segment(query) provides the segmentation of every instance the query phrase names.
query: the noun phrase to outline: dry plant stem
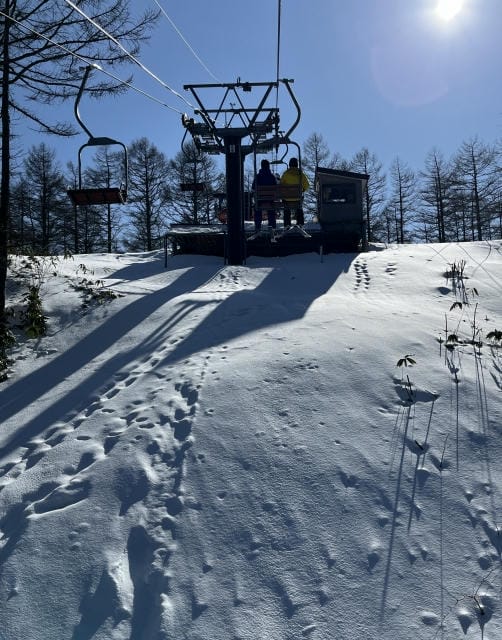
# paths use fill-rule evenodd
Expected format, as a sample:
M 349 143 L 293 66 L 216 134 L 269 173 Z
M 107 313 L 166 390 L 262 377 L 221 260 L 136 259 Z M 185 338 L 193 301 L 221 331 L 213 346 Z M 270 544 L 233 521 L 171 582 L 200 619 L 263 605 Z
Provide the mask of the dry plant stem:
M 442 472 L 444 460 L 445 452 L 449 434 L 447 434 L 445 440 L 441 457 L 440 464 L 440 472 Z

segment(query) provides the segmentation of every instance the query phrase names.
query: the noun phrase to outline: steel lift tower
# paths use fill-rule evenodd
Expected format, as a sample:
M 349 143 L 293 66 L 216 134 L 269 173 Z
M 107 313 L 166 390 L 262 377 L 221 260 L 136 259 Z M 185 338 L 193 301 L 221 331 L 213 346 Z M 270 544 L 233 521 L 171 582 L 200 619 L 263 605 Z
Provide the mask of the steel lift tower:
M 289 137 L 300 121 L 301 111 L 290 85 L 294 80 L 283 79 L 273 82 L 263 82 L 257 83 L 241 82 L 239 78 L 236 83 L 184 85 L 184 89 L 190 91 L 198 106 L 194 113 L 202 119 L 198 122 L 184 113 L 182 122 L 187 132 L 191 134 L 196 147 L 201 151 L 211 154 L 225 153 L 227 203 L 228 263 L 234 265 L 242 265 L 246 257 L 244 226 L 244 158 L 250 153 L 266 153 L 278 148 L 281 144 L 293 144 Z M 279 84 L 284 84 L 296 110 L 296 117 L 292 125 L 286 133 L 279 132 L 279 108 L 269 106 L 271 93 L 279 88 Z M 203 90 L 212 90 L 212 96 L 220 92 L 219 106 L 212 108 L 205 107 L 199 94 Z M 247 106 L 244 94 L 252 92 L 261 94 L 254 106 Z

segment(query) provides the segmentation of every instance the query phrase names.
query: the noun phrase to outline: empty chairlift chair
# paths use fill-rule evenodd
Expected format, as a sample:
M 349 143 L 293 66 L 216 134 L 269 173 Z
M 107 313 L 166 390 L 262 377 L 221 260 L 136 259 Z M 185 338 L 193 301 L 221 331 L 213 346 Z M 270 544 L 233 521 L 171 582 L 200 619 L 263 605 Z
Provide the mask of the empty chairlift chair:
M 124 204 L 127 200 L 128 161 L 127 148 L 123 143 L 108 137 L 94 137 L 81 120 L 79 112 L 79 105 L 89 74 L 94 67 L 92 65 L 86 68 L 82 82 L 75 103 L 74 112 L 77 120 L 82 128 L 89 137 L 88 141 L 81 146 L 78 153 L 78 189 L 68 189 L 67 193 L 74 204 L 82 206 L 91 205 L 118 204 Z M 123 171 L 124 179 L 120 186 L 86 187 L 82 185 L 82 151 L 87 147 L 101 147 L 115 145 L 121 146 L 123 158 Z

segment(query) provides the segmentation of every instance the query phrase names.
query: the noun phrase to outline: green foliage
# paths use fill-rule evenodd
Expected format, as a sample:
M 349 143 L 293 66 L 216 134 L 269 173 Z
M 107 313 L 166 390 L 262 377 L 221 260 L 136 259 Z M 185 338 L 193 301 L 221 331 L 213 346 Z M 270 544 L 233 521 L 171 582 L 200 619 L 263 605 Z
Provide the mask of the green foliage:
M 22 326 L 29 338 L 37 338 L 45 335 L 47 328 L 47 317 L 43 314 L 42 303 L 40 296 L 40 288 L 34 285 L 31 285 L 27 294 L 24 299 L 27 306 L 21 313 Z
M 84 297 L 82 305 L 85 309 L 87 307 L 92 303 L 103 304 L 119 297 L 117 293 L 104 286 L 104 281 L 99 279 L 95 280 L 85 277 L 81 277 L 76 286 L 76 290 L 82 293 Z M 81 264 L 78 268 L 85 274 L 89 273 L 94 274 L 85 265 Z
M 7 380 L 7 370 L 12 361 L 8 358 L 7 351 L 10 348 L 15 345 L 15 337 L 5 323 L 0 322 L 0 382 Z
M 31 281 L 32 286 L 36 286 L 40 289 L 48 274 L 57 275 L 56 269 L 58 261 L 57 256 L 39 256 L 32 254 L 25 257 L 21 264 L 21 265 L 26 271 Z
M 22 266 L 30 281 L 27 293 L 24 298 L 26 308 L 21 311 L 21 325 L 25 332 L 29 338 L 37 338 L 46 334 L 48 318 L 44 315 L 42 306 L 41 293 L 41 289 L 46 278 L 50 275 L 54 276 L 57 275 L 56 268 L 59 259 L 55 256 L 39 256 L 32 254 L 25 257 L 22 262 Z

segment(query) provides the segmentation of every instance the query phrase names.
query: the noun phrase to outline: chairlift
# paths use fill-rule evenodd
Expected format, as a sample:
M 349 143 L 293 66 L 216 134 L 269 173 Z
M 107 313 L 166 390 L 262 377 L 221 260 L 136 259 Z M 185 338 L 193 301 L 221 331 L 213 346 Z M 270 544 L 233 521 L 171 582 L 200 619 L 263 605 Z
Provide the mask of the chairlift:
M 112 204 L 124 204 L 127 200 L 128 174 L 128 158 L 126 146 L 121 142 L 105 136 L 94 137 L 82 121 L 79 112 L 79 104 L 88 78 L 93 68 L 99 68 L 94 65 L 89 65 L 85 70 L 81 85 L 75 102 L 74 111 L 76 119 L 82 128 L 89 137 L 88 141 L 81 146 L 78 152 L 78 189 L 68 189 L 67 192 L 73 204 L 82 206 Z M 109 146 L 116 145 L 122 147 L 123 154 L 124 183 L 117 187 L 103 187 L 91 188 L 82 186 L 82 164 L 81 160 L 82 152 L 87 147 Z
M 303 194 L 301 182 L 300 180 L 297 185 L 284 185 L 280 183 L 281 173 L 273 170 L 273 172 L 277 180 L 277 185 L 270 186 L 264 185 L 258 185 L 256 180 L 257 172 L 257 154 L 261 151 L 262 153 L 267 152 L 263 146 L 257 145 L 254 148 L 253 162 L 254 172 L 254 188 L 253 193 L 254 203 L 257 204 L 260 200 L 265 203 L 262 209 L 264 212 L 267 208 L 276 210 L 283 209 L 286 200 L 297 196 L 299 202 L 303 201 Z M 297 142 L 293 141 L 287 136 L 278 134 L 273 143 L 272 148 L 275 150 L 272 157 L 269 161 L 270 165 L 276 167 L 283 165 L 287 169 L 289 165 L 287 158 L 290 145 L 295 147 L 298 160 L 300 175 L 302 170 L 301 157 L 301 147 Z M 279 149 L 280 145 L 285 147 L 284 153 L 279 157 Z

